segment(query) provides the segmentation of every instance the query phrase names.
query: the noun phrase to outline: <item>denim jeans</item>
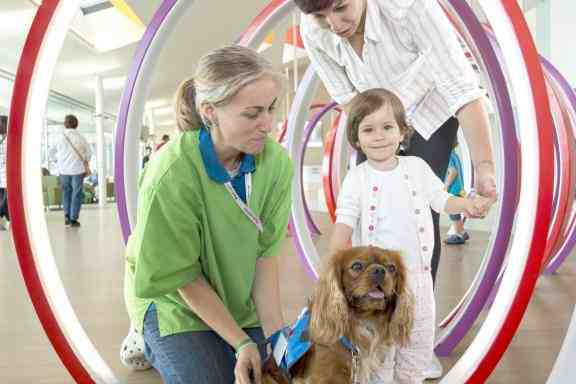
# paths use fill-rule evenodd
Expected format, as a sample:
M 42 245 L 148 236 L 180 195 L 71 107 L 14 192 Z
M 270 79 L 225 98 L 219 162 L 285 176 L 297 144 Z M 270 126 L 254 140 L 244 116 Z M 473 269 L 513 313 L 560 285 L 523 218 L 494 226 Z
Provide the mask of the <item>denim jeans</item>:
M 169 384 L 234 384 L 234 367 L 236 362 L 234 349 L 228 344 L 214 331 L 196 331 L 180 333 L 162 337 L 159 333 L 156 308 L 154 304 L 151 304 L 145 316 L 144 325 L 145 357 L 160 374 L 164 383 Z M 262 359 L 265 357 L 264 336 L 261 328 L 243 329 L 259 346 Z
M 8 221 L 9 219 L 8 205 L 7 198 L 7 189 L 5 188 L 0 188 L 0 218 L 6 218 Z
M 63 192 L 63 206 L 66 217 L 73 221 L 78 220 L 80 210 L 84 196 L 83 191 L 83 186 L 84 174 L 77 175 L 59 175 L 60 182 Z

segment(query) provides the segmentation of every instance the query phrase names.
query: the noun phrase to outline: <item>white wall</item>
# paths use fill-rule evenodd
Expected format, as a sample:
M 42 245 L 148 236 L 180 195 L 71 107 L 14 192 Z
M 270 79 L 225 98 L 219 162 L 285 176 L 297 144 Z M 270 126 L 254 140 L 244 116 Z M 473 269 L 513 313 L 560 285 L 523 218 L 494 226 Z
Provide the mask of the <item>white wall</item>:
M 547 58 L 566 78 L 571 83 L 573 87 L 576 87 L 576 44 L 574 44 L 574 36 L 576 32 L 576 1 L 572 0 L 542 0 L 525 13 L 526 18 L 540 54 Z
M 550 57 L 551 61 L 569 81 L 573 87 L 576 87 L 576 45 L 575 41 L 576 29 L 576 1 L 572 0 L 547 0 L 550 4 L 550 38 L 551 42 L 550 47 Z

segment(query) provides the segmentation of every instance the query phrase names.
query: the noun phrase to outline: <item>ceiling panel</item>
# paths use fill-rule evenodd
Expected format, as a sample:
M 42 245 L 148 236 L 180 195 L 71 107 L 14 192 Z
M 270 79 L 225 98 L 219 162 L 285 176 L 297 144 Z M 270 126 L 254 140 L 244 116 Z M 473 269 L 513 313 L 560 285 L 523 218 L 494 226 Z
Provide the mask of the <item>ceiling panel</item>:
M 245 0 L 239 1 L 217 0 L 195 2 L 182 17 L 170 36 L 160 54 L 156 70 L 150 80 L 150 88 L 149 99 L 171 99 L 178 84 L 193 72 L 197 59 L 212 48 L 231 43 L 266 4 L 270 0 Z M 66 39 L 56 68 L 52 84 L 53 89 L 78 100 L 93 105 L 94 99 L 90 83 L 97 74 L 106 77 L 126 76 L 137 44 L 135 44 L 103 54 L 97 52 L 71 33 Z M 34 14 L 34 6 L 27 0 L 0 0 L 0 18 L 8 12 L 28 12 L 29 18 L 22 17 L 14 29 L 9 33 L 0 27 L 0 43 L 3 48 L 0 52 L 0 68 L 15 73 L 21 50 Z M 149 22 L 161 1 L 155 0 L 127 0 L 128 3 L 145 24 Z M 105 110 L 110 113 L 116 113 L 121 95 L 121 89 L 105 91 Z M 279 63 L 281 58 L 281 43 L 266 51 L 265 55 Z M 226 13 L 221 10 L 226 7 Z

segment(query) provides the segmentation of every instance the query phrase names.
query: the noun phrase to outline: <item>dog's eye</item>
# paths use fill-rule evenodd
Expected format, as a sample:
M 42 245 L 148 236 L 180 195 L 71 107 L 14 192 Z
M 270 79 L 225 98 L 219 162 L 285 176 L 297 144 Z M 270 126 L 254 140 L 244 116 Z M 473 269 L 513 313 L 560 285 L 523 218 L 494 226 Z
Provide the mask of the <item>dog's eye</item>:
M 388 271 L 386 272 L 392 273 L 396 272 L 396 266 L 392 264 L 389 264 L 385 266 L 386 270 Z
M 359 272 L 363 270 L 363 264 L 359 262 L 355 262 L 351 265 L 351 269 L 356 272 Z

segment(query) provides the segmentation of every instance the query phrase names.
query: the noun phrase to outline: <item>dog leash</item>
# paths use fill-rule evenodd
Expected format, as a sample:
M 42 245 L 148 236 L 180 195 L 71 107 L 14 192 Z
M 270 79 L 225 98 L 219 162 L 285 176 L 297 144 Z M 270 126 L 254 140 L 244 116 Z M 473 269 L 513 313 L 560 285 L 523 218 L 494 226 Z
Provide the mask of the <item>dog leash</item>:
M 359 352 L 358 348 L 354 346 L 348 338 L 343 336 L 340 339 L 341 344 L 350 352 L 352 357 L 351 364 L 351 384 L 361 384 L 359 376 L 360 368 L 360 359 Z

